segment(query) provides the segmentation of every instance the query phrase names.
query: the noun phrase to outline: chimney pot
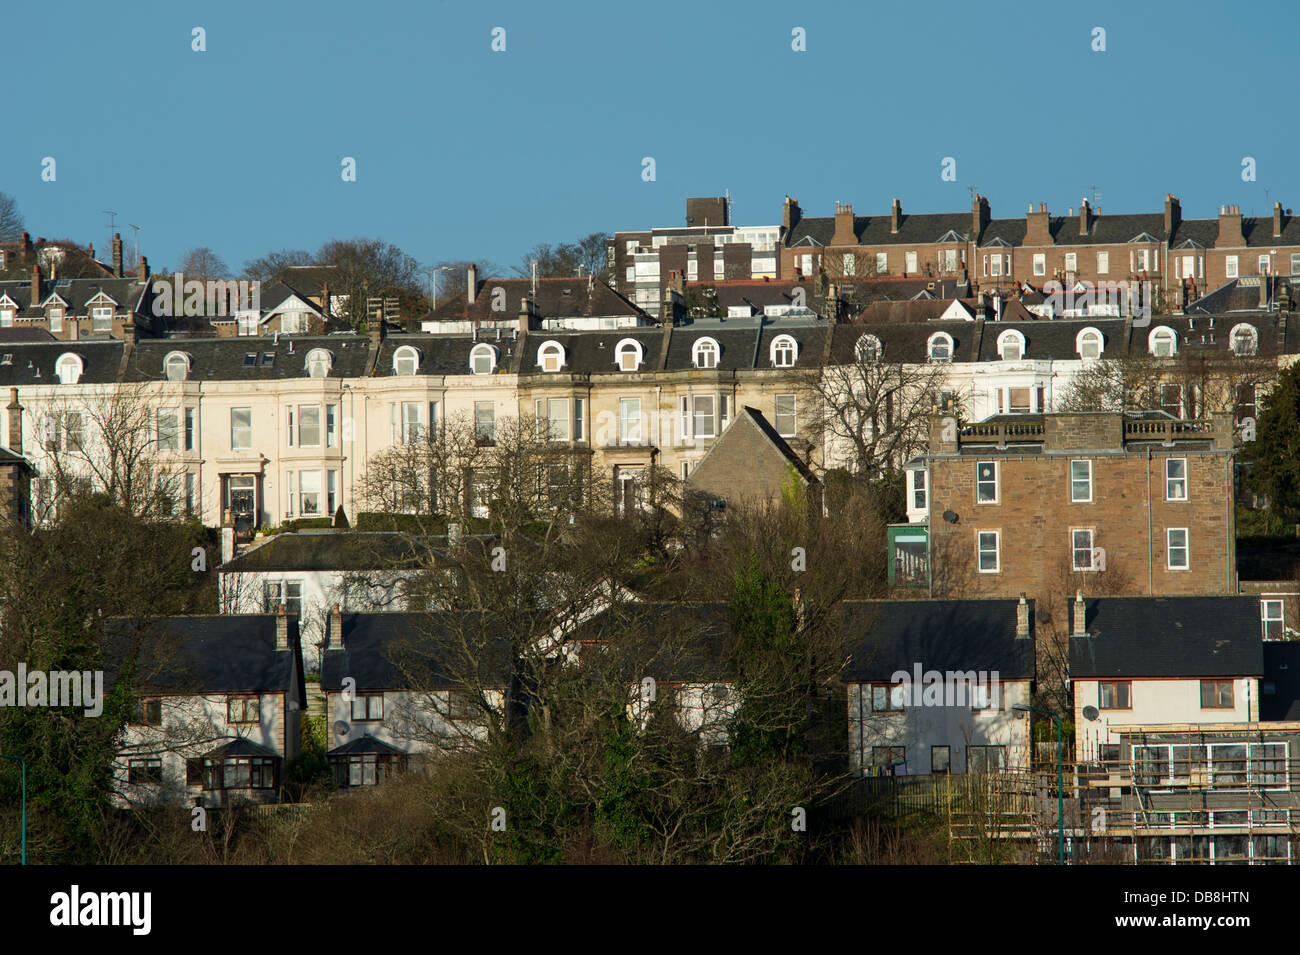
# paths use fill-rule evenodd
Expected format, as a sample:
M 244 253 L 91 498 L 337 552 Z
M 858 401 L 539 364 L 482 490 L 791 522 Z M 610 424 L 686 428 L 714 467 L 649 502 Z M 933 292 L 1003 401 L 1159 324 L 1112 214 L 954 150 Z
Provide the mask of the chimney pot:
M 477 269 L 475 263 L 469 263 L 467 270 L 467 303 L 471 305 L 475 304 L 476 300 L 477 286 Z
M 278 609 L 276 619 L 276 650 L 289 650 L 289 615 L 287 611 L 287 604 L 281 603 Z
M 1072 636 L 1085 636 L 1087 631 L 1085 618 L 1086 614 L 1086 606 L 1082 596 L 1081 589 L 1076 590 L 1076 599 L 1074 605 L 1074 618 L 1072 632 Z

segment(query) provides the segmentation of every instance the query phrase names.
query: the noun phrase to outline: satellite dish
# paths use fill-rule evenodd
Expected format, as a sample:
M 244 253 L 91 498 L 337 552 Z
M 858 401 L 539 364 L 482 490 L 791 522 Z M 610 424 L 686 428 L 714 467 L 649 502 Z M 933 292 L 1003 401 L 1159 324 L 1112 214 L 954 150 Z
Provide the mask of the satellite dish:
M 958 515 L 953 510 L 945 510 L 942 515 L 944 521 L 954 524 L 958 522 Z
M 1096 707 L 1089 705 L 1082 708 L 1082 714 L 1087 721 L 1096 721 L 1099 716 L 1099 712 Z
M 336 721 L 334 724 L 334 730 L 337 735 L 342 736 L 346 736 L 350 730 L 349 724 L 343 721 Z

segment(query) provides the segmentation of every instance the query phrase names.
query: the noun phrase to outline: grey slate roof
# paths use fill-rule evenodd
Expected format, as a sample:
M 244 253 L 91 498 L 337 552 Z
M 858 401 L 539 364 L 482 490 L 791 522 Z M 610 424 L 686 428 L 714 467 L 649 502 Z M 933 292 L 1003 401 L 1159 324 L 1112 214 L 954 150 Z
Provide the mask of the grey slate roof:
M 964 237 L 972 226 L 971 213 L 934 213 L 910 214 L 905 212 L 901 213 L 898 233 L 891 232 L 891 216 L 887 214 L 879 216 L 855 216 L 853 229 L 859 245 L 877 245 L 900 244 L 915 245 L 936 243 L 951 230 Z M 809 240 L 819 245 L 830 245 L 835 231 L 835 216 L 825 217 L 802 217 L 784 238 L 784 245 L 792 248 Z
M 218 614 L 171 617 L 145 621 L 117 618 L 107 621 L 106 684 L 114 680 L 124 648 L 139 640 L 140 656 L 137 671 L 137 690 L 184 694 L 231 692 L 256 693 L 289 692 L 295 667 L 299 675 L 298 685 L 302 687 L 302 665 L 298 642 L 298 619 L 291 615 L 288 620 L 290 650 L 276 650 L 277 614 Z
M 481 678 L 487 685 L 505 687 L 511 676 L 511 649 L 509 639 L 495 633 L 496 621 L 484 612 L 455 612 L 343 614 L 329 621 L 330 629 L 341 624 L 343 648 L 322 651 L 321 682 L 322 691 L 339 691 L 344 677 L 354 678 L 358 691 L 412 689 L 428 689 L 457 686 L 464 666 L 471 665 L 460 648 L 469 640 L 483 640 L 481 652 L 474 653 Z
M 921 664 L 922 671 L 997 671 L 1001 680 L 1033 680 L 1035 675 L 1034 638 L 1034 600 L 1027 601 L 1030 625 L 1029 637 L 1016 638 L 1018 599 L 981 600 L 849 601 L 844 606 L 847 660 L 840 677 L 845 683 L 891 682 L 893 673 L 902 669 L 912 675 L 915 664 Z
M 310 529 L 291 533 L 282 533 L 246 550 L 222 566 L 222 572 L 327 571 L 398 570 L 416 570 L 430 567 L 446 554 L 449 539 L 445 536 L 415 536 L 394 532 Z M 488 546 L 497 540 L 495 536 L 475 535 L 462 538 L 463 544 Z
M 177 350 L 191 357 L 190 381 L 222 380 L 245 381 L 276 380 L 307 377 L 306 358 L 313 348 L 324 348 L 332 354 L 333 361 L 328 378 L 359 378 L 365 375 L 369 354 L 369 338 L 357 335 L 319 336 L 295 336 L 280 336 L 278 343 L 273 336 L 255 337 L 142 340 L 133 347 L 126 380 L 156 380 L 164 378 L 163 363 L 167 354 Z M 248 355 L 257 356 L 250 365 Z
M 1070 675 L 1074 679 L 1257 676 L 1263 673 L 1259 600 L 1256 596 L 1217 596 L 1209 597 L 1118 597 L 1085 599 L 1085 619 L 1088 636 L 1070 638 Z M 1069 600 L 1069 620 L 1073 634 L 1075 601 Z

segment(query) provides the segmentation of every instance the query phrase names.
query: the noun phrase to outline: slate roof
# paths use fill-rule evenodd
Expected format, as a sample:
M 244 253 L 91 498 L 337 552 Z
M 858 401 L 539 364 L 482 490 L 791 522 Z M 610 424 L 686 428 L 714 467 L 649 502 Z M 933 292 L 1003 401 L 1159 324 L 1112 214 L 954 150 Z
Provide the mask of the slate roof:
M 1261 690 L 1259 705 L 1260 719 L 1266 721 L 1300 721 L 1300 642 L 1288 641 L 1269 641 L 1262 644 L 1264 685 Z
M 306 358 L 314 348 L 324 348 L 334 357 L 328 378 L 358 378 L 365 376 L 370 352 L 369 337 L 356 335 L 304 336 L 280 336 L 278 342 L 273 336 L 224 338 L 162 339 L 143 339 L 133 347 L 126 378 L 134 381 L 163 379 L 163 361 L 172 350 L 184 353 L 191 357 L 190 381 L 221 380 L 243 381 L 276 380 L 307 377 Z M 248 355 L 257 356 L 250 365 Z M 76 343 L 69 343 L 69 348 L 74 350 Z
M 114 301 L 118 310 L 135 312 L 142 315 L 149 311 L 145 296 L 151 290 L 150 282 L 138 283 L 134 275 L 122 278 L 102 277 L 78 279 L 60 279 L 52 283 L 47 275 L 43 277 L 39 294 L 34 305 L 30 273 L 25 279 L 14 281 L 0 281 L 0 298 L 7 296 L 20 307 L 15 320 L 45 320 L 45 310 L 39 306 L 55 292 L 65 301 L 70 315 L 87 315 L 88 302 L 102 292 Z
M 533 313 L 543 319 L 575 317 L 633 317 L 650 320 L 644 312 L 602 281 L 576 277 L 539 278 L 533 301 Z M 464 293 L 439 305 L 425 320 L 469 319 L 478 322 L 512 321 L 516 319 L 526 298 L 532 293 L 532 280 L 528 278 L 481 278 L 477 280 L 476 301 L 470 305 Z M 506 307 L 504 311 L 493 311 L 493 293 L 496 288 L 504 289 Z
M 239 737 L 204 754 L 206 759 L 221 759 L 239 757 L 279 758 L 279 754 L 244 737 Z
M 321 529 L 277 534 L 266 541 L 244 551 L 221 567 L 222 572 L 324 571 L 415 570 L 428 567 L 446 553 L 447 536 L 417 537 L 401 533 L 345 530 L 334 531 Z M 487 542 L 495 540 L 491 537 L 467 537 L 464 541 Z
M 728 654 L 733 636 L 728 602 L 723 601 L 693 603 L 673 602 L 648 602 L 626 603 L 602 611 L 585 620 L 573 633 L 574 640 L 589 643 L 616 640 L 634 628 L 652 646 L 659 643 L 661 649 L 643 665 L 644 675 L 666 682 L 729 682 L 735 678 Z
M 288 619 L 290 651 L 276 650 L 277 614 L 216 614 L 172 617 L 141 621 L 118 617 L 106 622 L 106 684 L 114 681 L 123 649 L 139 639 L 140 655 L 136 670 L 138 690 L 185 694 L 234 692 L 259 693 L 288 692 L 295 666 L 298 670 L 298 686 L 302 687 L 302 663 L 298 645 L 298 619 L 292 615 Z
M 402 750 L 367 734 L 332 749 L 326 752 L 327 757 L 335 757 L 357 755 L 378 755 L 401 756 L 406 755 Z
M 30 279 L 32 265 L 42 261 L 41 252 L 48 248 L 58 248 L 65 253 L 57 268 L 59 276 L 68 278 L 81 277 L 112 277 L 111 267 L 92 258 L 89 252 L 70 240 L 38 238 L 33 244 L 28 258 L 24 262 L 24 247 L 21 241 L 0 244 L 0 250 L 5 252 L 6 267 L 0 271 L 0 280 L 17 279 Z M 43 265 L 42 271 L 49 273 Z
M 1111 359 L 1126 355 L 1129 349 L 1126 325 L 1123 319 L 1084 318 L 992 323 L 985 325 L 977 361 L 1001 361 L 997 346 L 998 339 L 1003 332 L 1010 330 L 1018 331 L 1024 338 L 1024 360 L 1077 359 L 1076 338 L 1084 328 L 1094 328 L 1102 333 L 1103 343 L 1102 358 Z
M 923 671 L 997 671 L 1001 680 L 1033 680 L 1035 676 L 1034 637 L 1034 601 L 1027 600 L 1031 634 L 1025 638 L 1016 638 L 1018 599 L 972 600 L 849 601 L 843 606 L 847 661 L 840 678 L 847 683 L 892 682 L 892 675 L 900 669 L 912 674 L 915 663 L 920 663 Z
M 81 357 L 83 369 L 79 382 L 90 384 L 112 383 L 117 380 L 125 344 L 121 340 L 99 339 L 73 342 L 58 341 L 6 344 L 0 347 L 0 386 L 18 386 L 38 384 L 57 384 L 56 363 L 59 357 L 67 352 Z M 4 355 L 12 356 L 11 363 L 5 364 Z
M 1274 306 L 1287 307 L 1293 305 L 1296 295 L 1296 289 L 1289 278 L 1280 276 L 1269 276 L 1268 305 L 1262 310 L 1259 304 L 1260 282 L 1259 277 L 1253 277 L 1245 285 L 1240 278 L 1231 280 L 1224 285 L 1189 303 L 1184 310 L 1187 314 L 1222 314 L 1238 312 L 1262 313 L 1271 310 Z
M 950 231 L 966 236 L 972 224 L 971 212 L 957 213 L 934 213 L 912 214 L 902 212 L 897 233 L 891 232 L 891 216 L 887 214 L 880 216 L 855 216 L 853 229 L 859 245 L 883 245 L 900 244 L 915 245 L 936 243 Z M 823 217 L 801 217 L 782 240 L 789 249 L 810 240 L 818 245 L 831 245 L 835 230 L 835 216 Z
M 1259 600 L 1257 596 L 1219 596 L 1211 597 L 1121 597 L 1085 599 L 1085 618 L 1088 637 L 1070 637 L 1070 676 L 1075 679 L 1258 676 L 1263 673 Z M 1075 601 L 1069 600 L 1069 622 L 1073 634 Z
M 311 266 L 291 266 L 284 269 L 278 278 L 295 289 L 301 290 L 300 294 L 316 297 L 321 295 L 326 284 L 332 285 L 336 294 L 344 282 L 336 266 L 309 265 Z
M 467 612 L 343 614 L 329 621 L 330 630 L 341 623 L 343 648 L 322 650 L 321 687 L 324 691 L 341 690 L 343 677 L 353 677 L 358 691 L 439 688 L 459 685 L 459 664 L 465 658 L 455 650 L 467 640 L 483 638 L 482 653 L 475 653 L 482 680 L 493 686 L 507 686 L 511 673 L 511 648 L 509 639 L 492 633 L 498 628 L 495 619 L 485 612 Z M 412 676 L 417 675 L 419 686 L 412 686 Z

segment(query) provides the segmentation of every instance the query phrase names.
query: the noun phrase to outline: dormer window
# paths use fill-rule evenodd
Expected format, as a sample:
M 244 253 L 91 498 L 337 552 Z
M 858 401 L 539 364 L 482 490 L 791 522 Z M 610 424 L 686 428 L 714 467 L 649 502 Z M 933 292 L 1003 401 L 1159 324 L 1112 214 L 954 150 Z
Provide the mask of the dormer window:
M 771 361 L 774 367 L 783 368 L 789 368 L 794 366 L 798 350 L 796 340 L 791 335 L 779 335 L 771 342 L 770 355 Z
M 945 332 L 937 332 L 930 336 L 927 345 L 927 353 L 929 362 L 950 362 L 953 354 L 953 341 L 951 336 Z
M 84 370 L 82 359 L 77 354 L 65 353 L 56 360 L 56 375 L 62 384 L 77 384 Z
M 1013 330 L 1007 330 L 1000 335 L 997 341 L 997 347 L 1001 359 L 1005 361 L 1017 361 L 1024 357 L 1025 349 L 1025 338 L 1020 332 Z
M 1258 345 L 1258 335 L 1256 329 L 1251 325 L 1243 323 L 1235 326 L 1231 331 L 1230 342 L 1233 353 L 1239 357 L 1252 356 L 1256 354 Z
M 559 372 L 564 362 L 564 347 L 558 342 L 551 340 L 543 343 L 538 349 L 537 364 L 544 372 L 550 373 Z
M 403 345 L 396 349 L 393 356 L 392 365 L 394 374 L 398 376 L 414 376 L 417 372 L 420 362 L 419 352 L 411 345 Z
M 14 321 L 15 311 L 12 307 L 0 307 L 0 327 L 11 327 Z
M 91 308 L 92 326 L 92 331 L 98 332 L 111 331 L 114 312 L 113 306 L 96 306 Z
M 49 323 L 49 330 L 53 333 L 61 332 L 63 328 L 63 322 L 65 314 L 65 308 L 60 305 L 50 305 L 47 311 L 47 315 Z
M 164 361 L 164 375 L 168 381 L 186 381 L 190 368 L 190 361 L 187 355 L 178 351 L 168 353 Z
M 305 366 L 308 376 L 312 378 L 323 378 L 328 376 L 332 368 L 332 356 L 328 350 L 321 348 L 316 348 L 309 351 L 306 357 Z
M 1172 329 L 1163 326 L 1153 330 L 1150 334 L 1148 342 L 1150 354 L 1155 357 L 1169 358 L 1176 354 L 1177 342 L 1177 335 Z
M 706 337 L 695 342 L 693 349 L 693 367 L 704 369 L 711 369 L 717 367 L 720 351 L 720 347 L 714 339 Z
M 883 347 L 881 342 L 876 336 L 869 334 L 863 334 L 855 344 L 855 354 L 858 361 L 872 363 L 879 361 L 883 353 Z
M 1080 331 L 1076 337 L 1076 352 L 1082 360 L 1094 360 L 1100 358 L 1103 348 L 1104 340 L 1100 331 L 1090 327 Z
M 497 364 L 497 351 L 494 346 L 484 343 L 480 343 L 472 348 L 470 354 L 470 365 L 472 373 L 479 375 L 493 374 Z
M 619 370 L 633 372 L 638 370 L 643 360 L 643 351 L 641 343 L 633 339 L 622 339 L 615 348 L 615 360 Z

